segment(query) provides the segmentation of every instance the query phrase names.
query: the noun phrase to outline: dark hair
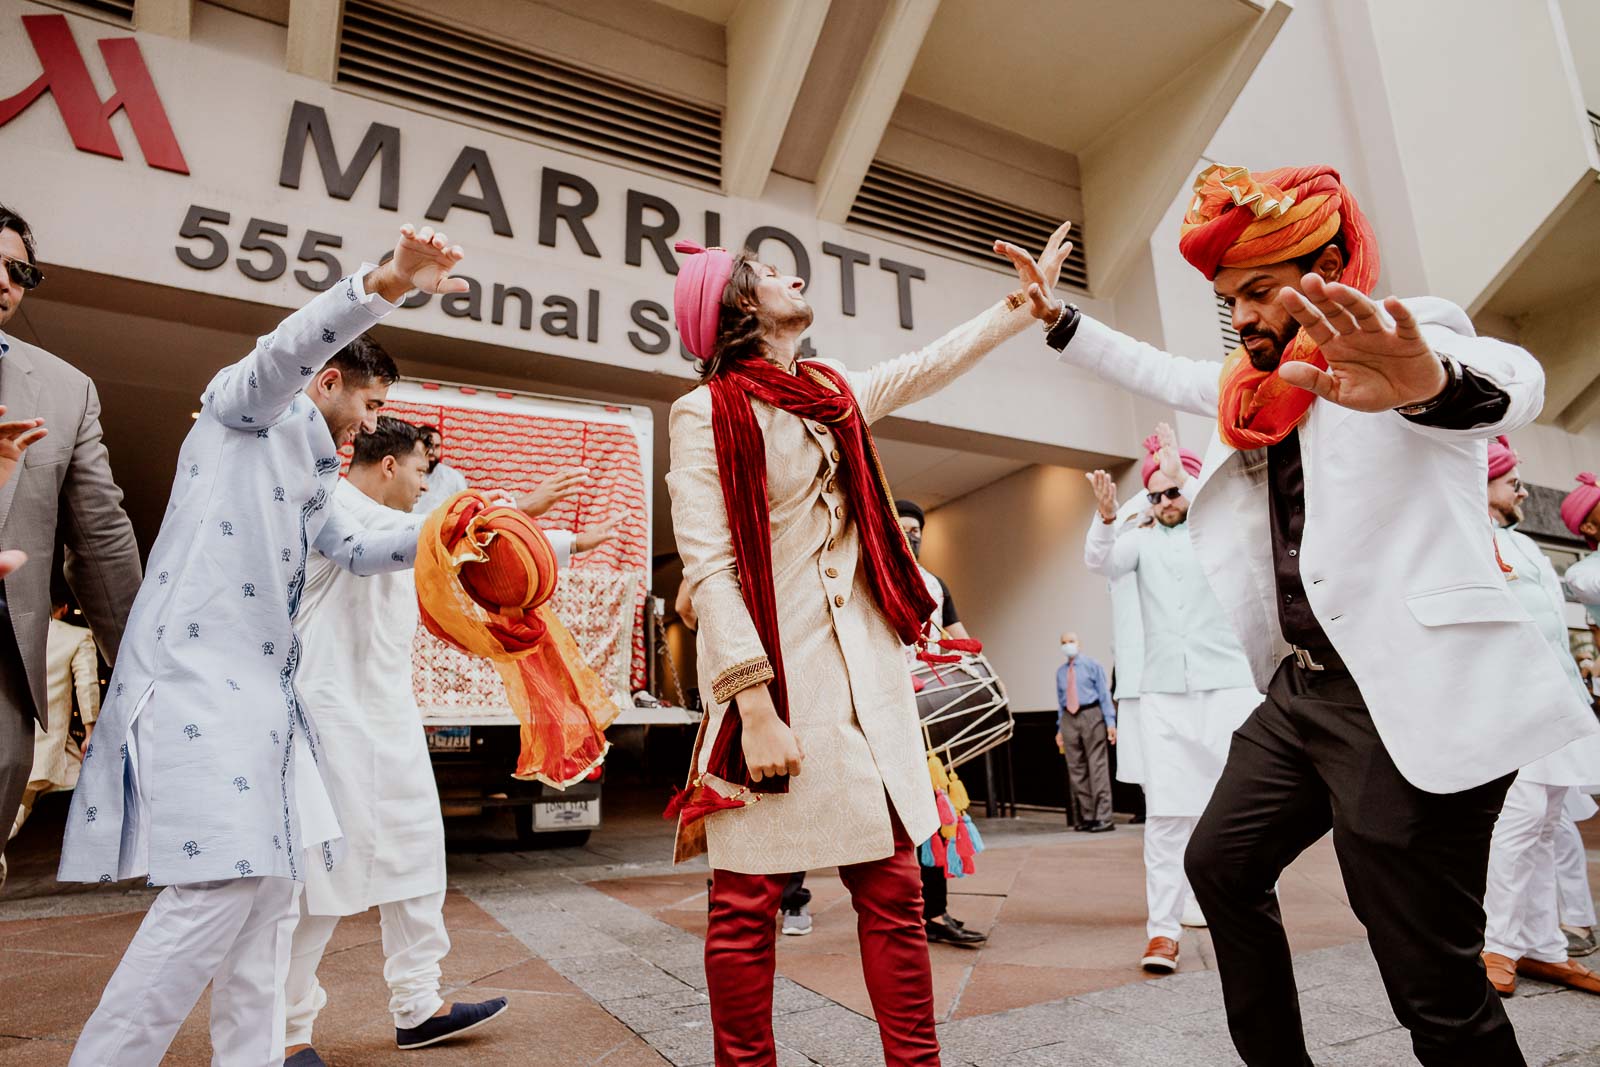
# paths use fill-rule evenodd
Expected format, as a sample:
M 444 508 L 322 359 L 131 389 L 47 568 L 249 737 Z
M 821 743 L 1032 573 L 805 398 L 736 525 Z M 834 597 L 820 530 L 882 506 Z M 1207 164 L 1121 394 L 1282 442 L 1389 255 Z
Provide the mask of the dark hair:
M 355 439 L 352 466 L 365 466 L 381 462 L 383 458 L 391 456 L 399 460 L 411 454 L 423 440 L 422 428 L 398 418 L 387 416 L 379 416 L 374 432 L 358 434 Z
M 356 388 L 364 387 L 375 380 L 385 385 L 391 385 L 399 380 L 400 374 L 394 361 L 378 343 L 363 335 L 357 337 L 337 352 L 325 365 L 339 370 L 348 384 Z
M 916 503 L 907 499 L 899 499 L 894 502 L 896 510 L 901 518 L 910 517 L 916 519 L 919 525 L 925 527 L 926 523 L 924 510 Z
M 757 312 L 759 304 L 758 286 L 761 279 L 760 262 L 752 250 L 744 249 L 734 259 L 733 270 L 723 292 L 717 334 L 710 357 L 701 361 L 698 366 L 702 381 L 708 381 L 726 367 L 746 359 L 761 358 L 763 351 L 763 332 Z
M 0 203 L 0 230 L 8 229 L 16 232 L 22 241 L 30 265 L 36 263 L 36 251 L 34 239 L 32 232 L 26 221 L 12 210 Z
M 1312 251 L 1294 260 L 1297 268 L 1302 275 L 1313 271 L 1317 261 L 1329 244 L 1339 249 L 1343 263 L 1348 264 L 1349 258 L 1344 231 L 1342 226 L 1330 240 Z

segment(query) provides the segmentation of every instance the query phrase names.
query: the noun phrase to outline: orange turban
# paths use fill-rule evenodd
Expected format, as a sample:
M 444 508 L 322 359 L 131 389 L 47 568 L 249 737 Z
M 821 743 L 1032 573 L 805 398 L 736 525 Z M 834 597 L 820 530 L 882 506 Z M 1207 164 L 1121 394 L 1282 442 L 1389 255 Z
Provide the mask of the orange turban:
M 539 780 L 560 789 L 585 777 L 604 757 L 609 746 L 603 732 L 618 712 L 603 682 L 583 660 L 574 639 L 546 604 L 557 588 L 556 554 L 541 530 L 516 508 L 492 505 L 484 495 L 469 491 L 458 494 L 428 517 L 419 536 L 416 579 L 422 622 L 433 635 L 461 651 L 491 659 L 500 673 L 511 707 L 521 726 L 522 748 L 514 778 Z
M 1343 231 L 1346 263 L 1338 281 L 1368 294 L 1377 280 L 1379 260 L 1375 236 L 1351 193 L 1331 167 L 1281 168 L 1255 174 L 1241 167 L 1212 166 L 1197 175 L 1193 197 L 1180 227 L 1179 252 L 1208 279 L 1214 279 L 1220 269 L 1271 265 L 1291 261 L 1324 247 Z M 1300 422 L 1315 396 L 1281 381 L 1276 373 L 1255 370 L 1241 345 L 1224 361 L 1219 402 L 1219 433 L 1224 442 L 1238 449 L 1258 448 L 1280 441 Z M 1305 332 L 1299 331 L 1280 362 L 1305 361 L 1326 370 L 1327 362 Z

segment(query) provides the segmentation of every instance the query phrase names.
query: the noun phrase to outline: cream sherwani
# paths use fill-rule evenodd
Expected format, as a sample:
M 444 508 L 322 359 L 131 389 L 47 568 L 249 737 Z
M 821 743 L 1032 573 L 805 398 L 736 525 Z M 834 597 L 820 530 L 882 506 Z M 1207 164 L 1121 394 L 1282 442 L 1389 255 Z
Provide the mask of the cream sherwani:
M 14 837 L 27 819 L 37 798 L 46 793 L 73 789 L 78 781 L 82 752 L 70 732 L 74 694 L 86 729 L 93 727 L 100 705 L 97 649 L 91 630 L 52 618 L 49 624 L 46 651 L 46 679 L 48 702 L 48 729 L 35 721 L 34 758 L 28 782 L 10 834 Z
M 926 841 L 939 827 L 903 648 L 873 599 L 862 562 L 859 535 L 838 480 L 839 449 L 829 428 L 758 402 L 752 404 L 766 447 L 775 594 L 789 696 L 790 722 L 806 754 L 802 773 L 790 780 L 789 791 L 704 820 L 711 867 L 749 874 L 775 874 L 883 859 L 894 851 L 890 803 L 912 841 Z M 709 390 L 703 385 L 674 403 L 670 419 L 671 469 L 667 479 L 684 576 L 700 621 L 697 640 L 701 692 L 708 696 L 695 769 L 702 773 L 732 696 L 771 677 L 771 669 L 742 597 L 717 467 Z M 847 377 L 869 424 L 943 388 L 1033 321 L 1027 310 L 997 305 L 923 348 Z

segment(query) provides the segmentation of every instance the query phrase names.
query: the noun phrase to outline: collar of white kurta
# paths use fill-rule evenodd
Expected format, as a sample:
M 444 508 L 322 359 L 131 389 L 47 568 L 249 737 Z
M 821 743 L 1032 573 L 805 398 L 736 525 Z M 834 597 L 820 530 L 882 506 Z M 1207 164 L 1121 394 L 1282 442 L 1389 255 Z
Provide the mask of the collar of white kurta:
M 375 529 L 392 528 L 415 524 L 417 520 L 408 513 L 383 505 L 352 484 L 347 478 L 341 478 L 333 493 L 335 501 L 366 527 Z

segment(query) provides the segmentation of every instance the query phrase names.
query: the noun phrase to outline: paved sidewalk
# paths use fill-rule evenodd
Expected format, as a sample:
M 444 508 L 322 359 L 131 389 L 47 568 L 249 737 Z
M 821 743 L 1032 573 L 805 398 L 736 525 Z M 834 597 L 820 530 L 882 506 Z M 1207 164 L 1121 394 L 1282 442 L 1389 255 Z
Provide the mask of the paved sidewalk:
M 462 1000 L 507 995 L 513 1012 L 472 1040 L 430 1051 L 429 1062 L 558 1065 L 703 1065 L 712 1061 L 702 954 L 705 901 L 703 864 L 674 868 L 662 861 L 668 841 L 653 798 L 615 799 L 606 826 L 587 849 L 526 853 L 452 829 L 452 852 L 448 920 L 455 948 L 445 962 L 446 996 Z M 1060 832 L 1058 819 L 1036 816 L 982 826 L 991 849 L 979 858 L 979 874 L 954 885 L 951 910 L 992 937 L 981 951 L 934 946 L 936 1001 L 946 1065 L 1096 1067 L 1235 1065 L 1208 940 L 1202 931 L 1185 935 L 1183 969 L 1173 977 L 1146 980 L 1133 964 L 1144 940 L 1139 828 L 1092 836 Z M 21 885 L 41 892 L 0 900 L 0 1064 L 65 1065 L 76 1034 L 153 894 L 118 886 L 60 895 L 26 879 L 43 861 L 24 854 Z M 1330 848 L 1324 841 L 1286 873 L 1281 889 L 1293 943 L 1307 1031 L 1319 1067 L 1385 1067 L 1416 1062 L 1388 1007 L 1360 930 L 1348 912 Z M 783 1064 L 850 1067 L 883 1063 L 855 952 L 853 914 L 833 871 L 811 874 L 817 931 L 808 938 L 781 938 L 775 1011 Z M 420 1062 L 393 1049 L 375 915 L 342 923 L 322 972 L 331 1000 L 318 1028 L 318 1047 L 333 1067 Z M 1530 1065 L 1600 1065 L 1600 1002 L 1586 995 L 1526 982 L 1508 1004 Z M 165 1063 L 197 1067 L 209 1063 L 204 997 Z

